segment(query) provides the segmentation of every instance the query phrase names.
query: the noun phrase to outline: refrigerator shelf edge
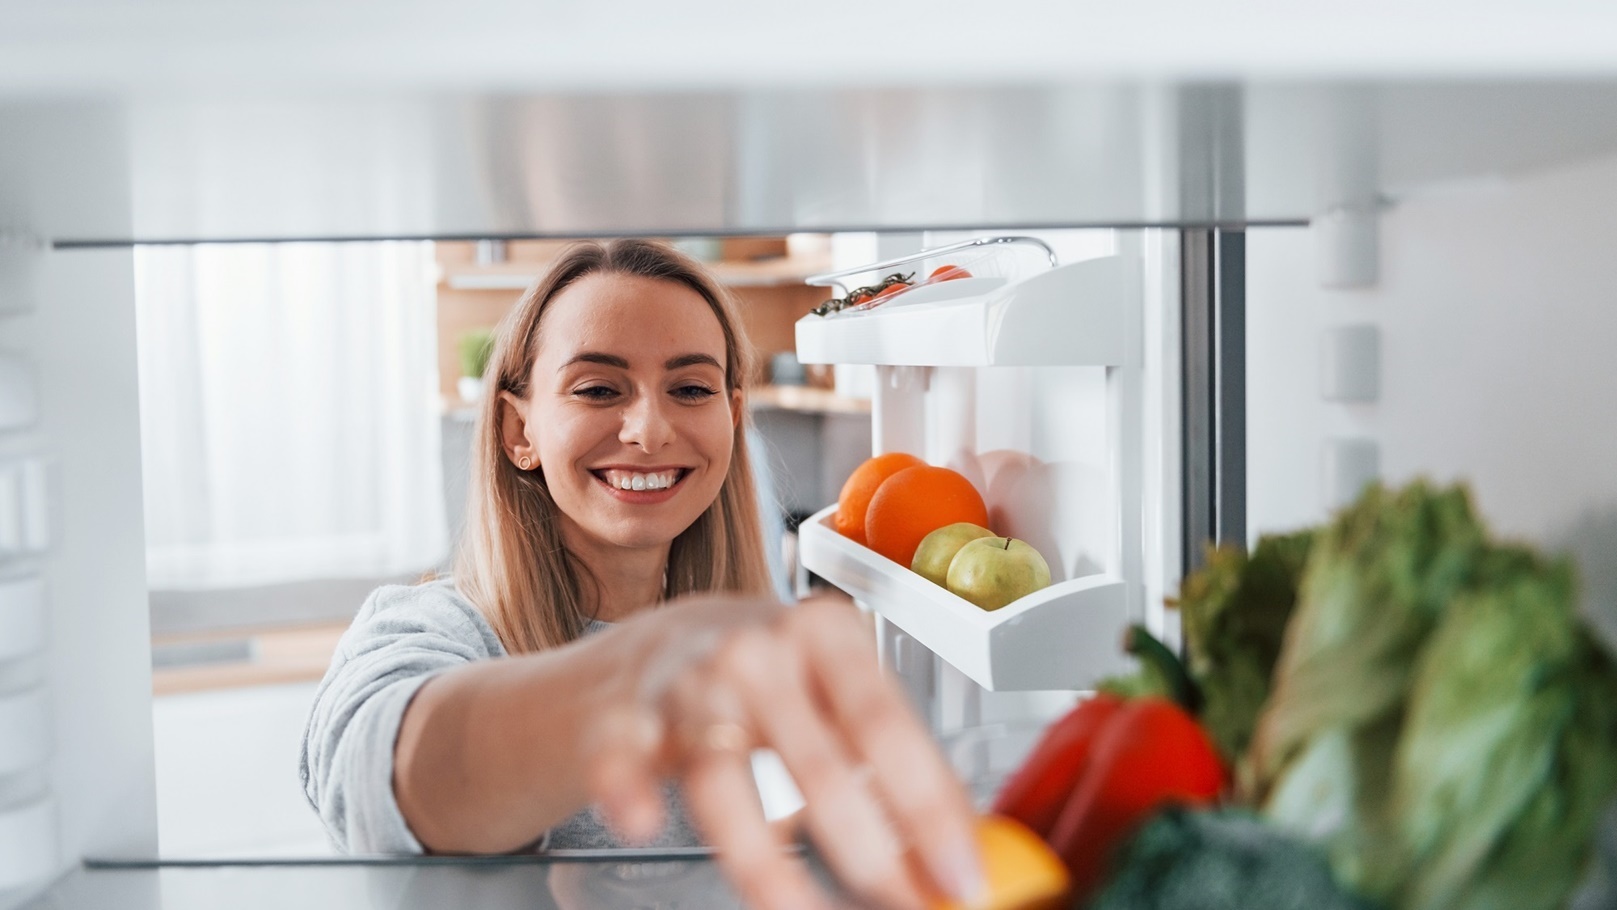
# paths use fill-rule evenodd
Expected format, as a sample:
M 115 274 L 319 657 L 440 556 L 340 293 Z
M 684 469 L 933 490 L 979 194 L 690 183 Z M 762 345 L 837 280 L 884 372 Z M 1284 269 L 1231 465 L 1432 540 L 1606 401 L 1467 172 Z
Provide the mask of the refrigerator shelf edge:
M 1127 264 L 1122 256 L 1111 256 L 1064 265 L 977 296 L 906 306 L 895 301 L 869 310 L 821 316 L 809 314 L 796 322 L 797 357 L 802 363 L 955 366 L 1123 365 L 1126 361 L 1125 308 L 1127 304 Z
M 800 555 L 803 565 L 891 622 L 986 689 L 1004 691 L 1087 689 L 1103 677 L 1129 671 L 1132 662 L 1122 652 L 1123 634 L 1129 622 L 1123 581 L 1103 573 L 1060 581 L 996 611 L 984 611 L 926 579 L 835 532 L 831 523 L 837 507 L 831 504 L 800 526 Z

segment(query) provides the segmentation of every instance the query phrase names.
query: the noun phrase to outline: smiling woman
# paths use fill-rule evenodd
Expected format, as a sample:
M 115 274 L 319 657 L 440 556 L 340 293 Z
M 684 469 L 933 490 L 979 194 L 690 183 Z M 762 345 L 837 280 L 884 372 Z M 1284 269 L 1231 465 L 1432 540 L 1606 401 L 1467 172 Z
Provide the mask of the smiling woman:
M 769 584 L 743 427 L 742 388 L 751 371 L 750 356 L 725 293 L 694 263 L 656 244 L 627 240 L 613 247 L 583 246 L 561 260 L 507 318 L 487 372 L 496 392 L 484 406 L 474 456 L 473 489 L 490 493 L 473 499 L 457 573 L 473 598 L 491 606 L 502 642 L 518 653 L 559 645 L 578 637 L 590 620 L 616 620 L 635 608 L 684 593 L 718 590 L 767 595 Z M 653 474 L 673 475 L 674 485 L 657 494 L 643 490 Z M 548 617 L 531 608 L 535 600 L 554 605 Z M 515 525 L 504 518 L 526 512 L 526 520 Z
M 815 906 L 817 886 L 783 849 L 789 829 L 766 823 L 748 761 L 754 747 L 776 751 L 804 796 L 803 825 L 842 882 L 877 905 L 911 908 L 941 892 L 969 898 L 980 886 L 969 798 L 898 689 L 877 664 L 870 628 L 849 603 L 823 600 L 785 608 L 772 598 L 746 443 L 745 386 L 751 359 L 727 297 L 700 265 L 666 246 L 642 240 L 575 246 L 524 298 L 498 330 L 475 436 L 468 517 L 451 578 L 375 591 L 345 635 L 318 693 L 305 735 L 302 768 L 305 791 L 340 848 L 350 851 L 479 853 L 574 847 L 714 845 L 723 868 L 752 907 Z

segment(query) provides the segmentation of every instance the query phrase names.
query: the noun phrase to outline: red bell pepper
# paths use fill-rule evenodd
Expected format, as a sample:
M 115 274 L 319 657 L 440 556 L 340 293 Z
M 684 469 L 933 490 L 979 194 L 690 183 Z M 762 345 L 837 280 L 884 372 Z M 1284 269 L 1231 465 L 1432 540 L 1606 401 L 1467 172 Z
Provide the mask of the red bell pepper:
M 1129 700 L 1111 714 L 1095 736 L 1087 762 L 1047 839 L 1073 874 L 1074 894 L 1084 900 L 1101 881 L 1113 852 L 1147 817 L 1169 804 L 1208 805 L 1215 801 L 1225 785 L 1225 772 L 1214 745 L 1194 719 L 1179 706 L 1165 699 L 1152 697 Z
M 1017 819 L 1047 841 L 1058 817 L 1083 772 L 1097 734 L 1124 702 L 1114 695 L 1100 693 L 1076 706 L 1049 728 L 1017 770 L 1005 783 L 993 803 L 991 812 Z

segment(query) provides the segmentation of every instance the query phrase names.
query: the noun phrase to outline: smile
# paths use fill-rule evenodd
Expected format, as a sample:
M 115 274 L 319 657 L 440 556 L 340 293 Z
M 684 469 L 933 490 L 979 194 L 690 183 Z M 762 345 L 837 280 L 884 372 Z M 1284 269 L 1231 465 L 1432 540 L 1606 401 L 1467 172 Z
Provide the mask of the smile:
M 657 502 L 671 497 L 678 486 L 691 471 L 687 468 L 670 468 L 644 472 L 613 468 L 592 470 L 590 473 L 618 498 L 633 502 Z

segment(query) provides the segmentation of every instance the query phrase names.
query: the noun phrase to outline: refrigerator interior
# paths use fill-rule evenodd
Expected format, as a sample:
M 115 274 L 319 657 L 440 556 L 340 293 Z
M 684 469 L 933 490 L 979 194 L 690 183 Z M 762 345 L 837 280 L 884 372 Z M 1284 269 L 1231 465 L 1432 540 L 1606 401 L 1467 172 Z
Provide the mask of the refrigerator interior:
M 1366 477 L 1469 476 L 1500 530 L 1580 552 L 1589 606 L 1613 623 L 1617 422 L 1608 403 L 1617 385 L 1601 343 L 1613 336 L 1609 245 L 1617 204 L 1617 95 L 1605 84 L 1535 85 L 1295 85 L 1079 86 L 1068 89 L 686 97 L 688 120 L 651 116 L 643 98 L 560 101 L 331 98 L 316 104 L 246 102 L 233 111 L 263 129 L 243 135 L 224 102 L 8 102 L 0 105 L 0 377 L 0 455 L 9 499 L 0 576 L 0 702 L 8 711 L 7 766 L 0 778 L 0 830 L 25 849 L 8 854 L 0 905 L 90 857 L 144 859 L 156 855 L 147 613 L 128 241 L 340 237 L 856 228 L 911 234 L 914 249 L 953 239 L 952 229 L 1118 228 L 1116 253 L 1135 261 L 1138 345 L 1131 364 L 1107 365 L 931 367 L 923 389 L 907 363 L 883 366 L 881 438 L 939 461 L 1009 449 L 1061 466 L 1051 544 L 1069 574 L 1134 561 L 1127 609 L 1172 635 L 1166 616 L 1152 614 L 1182 570 L 1181 358 L 1182 229 L 1246 228 L 1248 535 L 1318 520 Z M 1051 708 L 1039 695 L 993 693 L 918 652 L 912 679 L 940 728 Z M 589 162 L 586 104 L 600 117 L 622 116 L 640 148 L 668 148 L 667 154 Z M 721 163 L 632 212 L 611 201 L 613 177 L 641 187 L 675 186 L 670 169 L 694 159 Z M 1108 472 L 1131 450 L 1139 486 L 1127 498 Z M 1342 354 L 1343 371 L 1321 375 L 1327 347 Z

